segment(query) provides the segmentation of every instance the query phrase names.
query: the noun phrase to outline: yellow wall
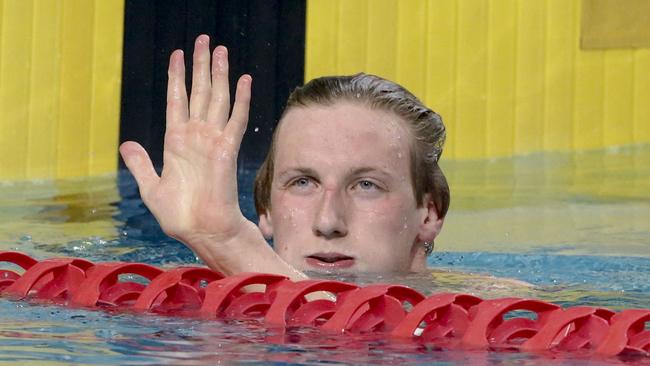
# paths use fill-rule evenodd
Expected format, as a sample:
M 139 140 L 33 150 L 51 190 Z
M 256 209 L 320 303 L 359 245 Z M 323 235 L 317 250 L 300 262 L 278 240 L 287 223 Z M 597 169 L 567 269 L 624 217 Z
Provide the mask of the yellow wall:
M 363 71 L 380 75 L 403 84 L 443 116 L 448 128 L 448 138 L 444 156 L 448 158 L 478 158 L 507 156 L 538 151 L 573 151 L 636 143 L 650 143 L 650 48 L 582 50 L 580 46 L 581 0 L 308 0 L 307 16 L 306 79 L 329 74 L 348 74 Z
M 0 179 L 23 179 L 69 177 L 101 174 L 115 171 L 117 166 L 116 154 L 118 141 L 124 1 L 120 0 L 0 0 Z

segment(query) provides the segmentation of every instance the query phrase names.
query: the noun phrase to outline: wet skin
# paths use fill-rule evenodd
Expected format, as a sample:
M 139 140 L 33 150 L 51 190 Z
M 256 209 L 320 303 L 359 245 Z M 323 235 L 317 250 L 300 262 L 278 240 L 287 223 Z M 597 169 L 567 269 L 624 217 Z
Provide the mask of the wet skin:
M 321 271 L 382 272 L 417 270 L 423 268 L 422 241 L 433 239 L 440 229 L 442 222 L 428 204 L 418 205 L 414 197 L 410 167 L 410 146 L 412 138 L 404 122 L 392 112 L 371 109 L 362 103 L 341 101 L 329 106 L 314 106 L 294 108 L 288 111 L 281 123 L 276 148 L 275 165 L 271 195 L 271 211 L 261 216 L 260 227 L 266 237 L 273 237 L 277 254 L 288 263 L 301 270 Z
M 273 180 L 270 211 L 261 215 L 259 226 L 244 217 L 239 207 L 237 184 L 237 157 L 248 119 L 252 80 L 248 74 L 240 77 L 236 87 L 235 101 L 231 109 L 228 79 L 228 51 L 221 45 L 210 54 L 208 36 L 202 35 L 196 39 L 193 58 L 191 95 L 189 101 L 185 88 L 184 54 L 177 49 L 170 57 L 163 170 L 159 177 L 146 151 L 137 142 L 126 142 L 119 148 L 125 163 L 136 179 L 143 200 L 160 224 L 165 233 L 185 243 L 211 268 L 228 275 L 244 272 L 261 272 L 282 274 L 296 281 L 307 277 L 299 270 L 383 271 L 424 270 L 426 261 L 422 242 L 434 239 L 442 225 L 428 196 L 417 206 L 412 190 L 410 176 L 410 138 L 402 121 L 392 113 L 370 109 L 363 105 L 341 102 L 333 105 L 290 109 L 282 120 L 276 148 L 276 167 Z M 275 239 L 276 253 L 264 239 L 263 235 Z

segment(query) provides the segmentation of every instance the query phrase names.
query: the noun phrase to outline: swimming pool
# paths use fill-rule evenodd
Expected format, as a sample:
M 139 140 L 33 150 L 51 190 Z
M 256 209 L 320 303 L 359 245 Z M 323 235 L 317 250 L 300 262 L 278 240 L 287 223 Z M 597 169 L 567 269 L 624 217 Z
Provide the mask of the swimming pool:
M 471 292 L 481 297 L 520 296 L 535 297 L 565 305 L 589 304 L 618 309 L 635 307 L 650 308 L 650 189 L 650 146 L 572 154 L 547 154 L 487 161 L 445 162 L 443 166 L 452 186 L 452 207 L 429 264 L 437 270 L 430 275 L 350 276 L 342 279 L 360 283 L 385 282 L 408 284 L 426 293 L 442 291 Z M 335 337 L 304 329 L 293 330 L 286 344 L 264 342 L 271 334 L 255 323 L 211 321 L 89 311 L 0 299 L 0 361 L 42 364 L 210 364 L 221 362 L 296 364 L 421 364 L 438 362 L 442 364 L 649 364 L 650 360 L 589 360 L 576 355 L 555 359 L 525 353 L 469 352 L 416 349 L 395 343 L 378 335 Z M 133 179 L 124 172 L 115 177 L 5 184 L 0 185 L 0 250 L 20 250 L 38 258 L 68 255 L 98 261 L 120 260 L 145 262 L 165 267 L 198 262 L 195 256 L 182 245 L 164 236 L 139 199 Z M 242 208 L 249 217 L 253 215 L 250 189 L 254 166 L 240 167 Z M 483 274 L 519 279 L 537 285 L 530 287 L 489 280 Z

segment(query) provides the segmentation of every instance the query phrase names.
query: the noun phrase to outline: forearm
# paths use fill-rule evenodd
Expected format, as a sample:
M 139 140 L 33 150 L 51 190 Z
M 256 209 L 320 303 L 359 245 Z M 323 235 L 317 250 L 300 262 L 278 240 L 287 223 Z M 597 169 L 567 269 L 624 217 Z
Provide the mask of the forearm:
M 243 272 L 254 272 L 278 274 L 286 276 L 295 281 L 307 279 L 306 275 L 283 260 L 268 244 L 255 224 L 247 222 L 237 234 L 226 240 L 216 238 L 209 235 L 198 235 L 181 241 L 190 247 L 209 267 L 226 275 L 231 275 Z

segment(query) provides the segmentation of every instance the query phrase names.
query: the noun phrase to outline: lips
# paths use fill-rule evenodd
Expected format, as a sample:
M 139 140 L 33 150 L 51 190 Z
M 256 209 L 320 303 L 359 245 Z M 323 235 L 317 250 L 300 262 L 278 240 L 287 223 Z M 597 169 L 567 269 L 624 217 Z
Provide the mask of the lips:
M 326 269 L 339 269 L 348 268 L 354 265 L 355 261 L 354 257 L 348 256 L 340 253 L 331 252 L 327 253 L 317 253 L 307 256 L 306 259 L 307 264 L 312 267 Z

